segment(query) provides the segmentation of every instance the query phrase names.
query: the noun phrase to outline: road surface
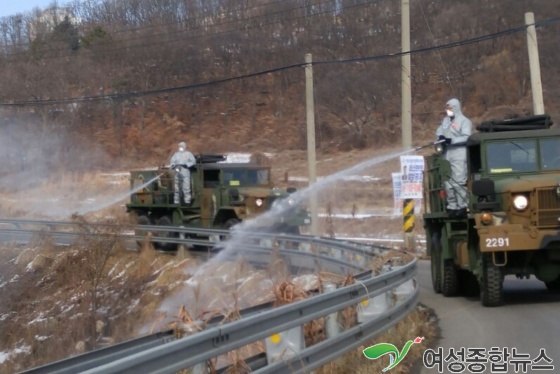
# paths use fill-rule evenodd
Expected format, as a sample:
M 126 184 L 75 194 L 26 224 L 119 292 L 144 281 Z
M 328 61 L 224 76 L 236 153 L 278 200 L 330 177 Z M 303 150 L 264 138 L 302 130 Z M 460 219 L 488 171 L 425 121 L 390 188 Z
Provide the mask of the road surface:
M 425 368 L 420 362 L 411 372 L 425 374 L 442 372 L 447 373 L 455 372 L 462 373 L 478 372 L 491 373 L 489 362 L 485 371 L 475 371 L 482 366 L 473 366 L 471 371 L 467 368 L 461 372 L 459 364 L 448 369 L 447 365 L 454 361 L 444 362 L 452 347 L 457 351 L 463 346 L 468 356 L 468 348 L 483 348 L 486 355 L 493 346 L 503 350 L 506 346 L 512 354 L 512 348 L 516 348 L 518 355 L 529 354 L 531 360 L 536 358 L 543 347 L 547 357 L 553 360 L 550 364 L 543 360 L 533 366 L 527 366 L 527 371 L 523 371 L 523 363 L 513 364 L 514 359 L 510 356 L 506 371 L 493 371 L 498 372 L 516 373 L 514 365 L 518 365 L 519 373 L 549 373 L 560 372 L 560 295 L 549 293 L 544 284 L 534 278 L 527 280 L 519 280 L 514 277 L 506 277 L 504 288 L 506 305 L 495 308 L 482 307 L 479 298 L 466 298 L 462 296 L 447 298 L 439 294 L 435 294 L 432 287 L 429 261 L 419 261 L 418 276 L 420 288 L 420 302 L 435 310 L 438 317 L 441 330 L 441 339 L 436 342 L 424 342 L 423 350 L 428 345 L 434 346 L 434 352 L 440 346 L 443 350 L 443 370 L 439 372 L 437 366 L 430 369 Z M 542 370 L 535 365 L 554 365 L 554 370 Z M 527 359 L 516 359 L 522 361 Z

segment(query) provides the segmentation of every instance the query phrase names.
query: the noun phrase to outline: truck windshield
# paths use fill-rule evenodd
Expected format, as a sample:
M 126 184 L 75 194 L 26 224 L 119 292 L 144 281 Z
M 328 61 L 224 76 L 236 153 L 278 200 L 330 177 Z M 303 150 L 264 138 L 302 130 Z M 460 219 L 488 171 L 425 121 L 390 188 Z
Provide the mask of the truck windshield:
M 541 160 L 542 170 L 560 170 L 560 138 L 549 138 L 540 140 Z
M 229 170 L 223 170 L 222 175 L 223 173 L 224 182 L 226 186 L 260 186 L 269 184 L 269 169 L 231 169 Z
M 533 172 L 538 170 L 538 166 L 536 153 L 537 142 L 534 140 L 528 140 L 514 139 L 514 140 L 494 142 L 488 142 L 486 148 L 486 155 L 488 170 L 491 174 L 519 172 Z

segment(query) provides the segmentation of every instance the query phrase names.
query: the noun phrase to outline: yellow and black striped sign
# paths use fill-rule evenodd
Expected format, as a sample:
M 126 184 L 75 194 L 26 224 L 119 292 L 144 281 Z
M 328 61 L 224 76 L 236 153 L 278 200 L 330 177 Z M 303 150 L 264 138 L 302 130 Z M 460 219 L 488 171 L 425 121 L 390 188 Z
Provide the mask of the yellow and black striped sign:
M 415 218 L 414 211 L 414 200 L 412 199 L 404 199 L 403 202 L 403 231 L 406 233 L 410 233 L 413 231 L 414 227 L 414 222 Z

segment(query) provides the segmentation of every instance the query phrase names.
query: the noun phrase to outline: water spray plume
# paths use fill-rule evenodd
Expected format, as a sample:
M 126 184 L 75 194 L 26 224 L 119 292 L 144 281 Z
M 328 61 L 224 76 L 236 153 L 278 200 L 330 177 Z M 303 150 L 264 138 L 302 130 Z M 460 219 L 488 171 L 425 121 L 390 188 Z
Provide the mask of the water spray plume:
M 216 291 L 216 285 L 208 286 L 207 278 L 216 276 L 216 265 L 219 263 L 234 250 L 242 249 L 246 233 L 258 231 L 261 226 L 263 221 L 278 221 L 278 217 L 286 213 L 287 209 L 294 208 L 285 201 L 280 201 L 276 204 L 274 204 L 270 211 L 260 215 L 254 219 L 244 221 L 232 228 L 230 240 L 220 243 L 224 249 L 216 256 L 195 269 L 191 269 L 188 273 L 192 275 L 188 282 L 184 284 L 182 289 L 177 291 L 174 295 L 165 300 L 160 309 L 161 310 L 169 310 L 170 307 L 183 304 L 192 301 L 192 296 L 198 287 L 209 288 L 206 293 L 210 294 Z M 417 151 L 415 149 L 407 149 L 409 150 L 400 151 L 370 159 L 346 169 L 333 174 L 308 187 L 290 195 L 291 199 L 295 199 L 297 204 L 301 203 L 312 195 L 319 193 L 334 183 L 344 179 L 345 177 L 359 173 L 366 169 L 388 161 L 403 155 Z
M 431 143 L 428 145 L 396 152 L 372 158 L 348 168 L 330 175 L 300 191 L 290 195 L 291 200 L 295 200 L 296 204 L 302 204 L 314 194 L 318 194 L 333 184 L 349 176 L 355 175 L 364 170 L 396 158 L 403 155 L 417 151 L 419 149 L 427 147 L 436 143 Z M 230 239 L 222 244 L 224 249 L 215 259 L 219 262 L 223 256 L 227 255 L 228 251 L 233 248 L 239 249 L 244 241 L 245 233 L 258 231 L 262 226 L 261 222 L 266 221 L 274 221 L 286 213 L 288 209 L 293 208 L 285 200 L 273 205 L 271 209 L 265 213 L 253 219 L 244 221 L 233 228 Z
M 93 196 L 72 204 L 61 197 L 52 197 L 49 199 L 34 204 L 34 209 L 29 212 L 31 215 L 36 214 L 47 214 L 52 217 L 66 217 L 73 214 L 83 215 L 89 213 L 101 210 L 111 206 L 125 199 L 135 193 L 143 189 L 161 177 L 165 173 L 162 173 L 139 186 L 113 197 L 107 197 L 105 193 L 103 194 L 104 200 L 97 202 L 96 203 Z
M 107 202 L 101 202 L 93 206 L 88 207 L 85 211 L 84 209 L 76 212 L 81 215 L 94 211 L 100 210 L 106 208 L 123 200 L 129 197 L 133 194 L 143 189 L 160 178 L 164 173 L 162 173 L 141 185 L 136 187 L 129 191 Z

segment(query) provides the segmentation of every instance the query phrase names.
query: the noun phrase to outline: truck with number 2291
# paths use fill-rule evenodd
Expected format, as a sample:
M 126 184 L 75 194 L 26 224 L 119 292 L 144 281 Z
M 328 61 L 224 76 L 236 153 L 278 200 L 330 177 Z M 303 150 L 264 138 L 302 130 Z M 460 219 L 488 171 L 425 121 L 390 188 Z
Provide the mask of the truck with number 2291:
M 424 209 L 423 222 L 427 239 L 427 253 L 431 258 L 431 273 L 434 292 L 449 296 L 461 294 L 468 296 L 479 296 L 483 305 L 492 307 L 505 304 L 503 286 L 505 276 L 512 275 L 520 279 L 534 277 L 543 282 L 551 292 L 560 292 L 560 129 L 553 127 L 551 118 L 547 114 L 526 117 L 481 123 L 467 141 L 468 180 L 466 185 L 468 200 L 468 213 L 466 217 L 450 216 L 446 211 L 446 200 L 444 183 L 452 178 L 451 166 L 444 156 L 444 145 L 437 143 L 435 153 L 426 157 L 424 184 Z

